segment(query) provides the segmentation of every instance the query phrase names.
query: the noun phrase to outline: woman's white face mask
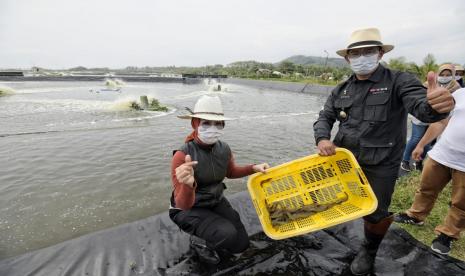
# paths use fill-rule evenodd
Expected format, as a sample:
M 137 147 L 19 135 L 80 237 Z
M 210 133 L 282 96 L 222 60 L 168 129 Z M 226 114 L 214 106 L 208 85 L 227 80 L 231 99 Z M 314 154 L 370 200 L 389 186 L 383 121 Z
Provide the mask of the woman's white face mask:
M 200 124 L 198 128 L 198 136 L 201 141 L 206 144 L 211 145 L 217 142 L 224 132 L 223 130 L 224 126 L 224 122 L 218 121 L 213 121 L 201 120 Z
M 438 76 L 438 78 L 437 79 L 440 84 L 446 84 L 452 81 L 453 77 L 451 76 Z
M 376 54 L 372 54 L 374 55 L 368 56 L 361 55 L 360 57 L 354 58 L 349 58 L 350 64 L 350 66 L 354 73 L 358 75 L 367 75 L 373 72 L 377 67 L 379 63 L 378 56 L 380 55 Z

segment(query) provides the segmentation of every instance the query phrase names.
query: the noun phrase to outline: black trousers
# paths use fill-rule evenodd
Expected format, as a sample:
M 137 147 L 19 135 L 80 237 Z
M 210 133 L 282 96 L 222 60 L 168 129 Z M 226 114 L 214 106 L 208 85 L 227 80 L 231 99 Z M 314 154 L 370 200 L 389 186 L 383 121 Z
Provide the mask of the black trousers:
M 180 227 L 180 229 L 190 234 L 206 240 L 208 246 L 216 250 L 226 250 L 231 253 L 239 253 L 245 251 L 249 246 L 249 238 L 244 226 L 240 220 L 239 214 L 232 207 L 225 197 L 216 205 L 210 208 L 200 208 L 194 207 L 188 210 L 171 209 L 169 213 L 170 217 L 174 223 Z
M 369 182 L 371 187 L 377 198 L 378 202 L 378 206 L 375 212 L 363 218 L 370 223 L 376 224 L 385 218 L 390 216 L 389 208 L 394 190 L 396 182 L 398 175 L 398 167 L 376 166 L 362 166 L 363 171 Z

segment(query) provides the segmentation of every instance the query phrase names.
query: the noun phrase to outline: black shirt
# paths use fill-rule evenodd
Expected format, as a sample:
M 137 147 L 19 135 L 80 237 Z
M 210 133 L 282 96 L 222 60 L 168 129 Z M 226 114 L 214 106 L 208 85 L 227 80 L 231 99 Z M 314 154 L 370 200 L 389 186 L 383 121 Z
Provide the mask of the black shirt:
M 329 96 L 322 111 L 313 126 L 316 143 L 323 139 L 330 139 L 334 121 L 339 120 L 339 129 L 333 141 L 336 146 L 347 148 L 353 152 L 362 167 L 366 165 L 387 165 L 394 168 L 400 164 L 401 158 L 405 145 L 407 129 L 407 114 L 410 113 L 423 122 L 434 122 L 445 118 L 449 114 L 439 114 L 427 103 L 426 94 L 426 89 L 416 77 L 408 73 L 390 70 L 380 65 L 368 80 L 358 80 L 354 74 L 346 81 L 336 87 Z

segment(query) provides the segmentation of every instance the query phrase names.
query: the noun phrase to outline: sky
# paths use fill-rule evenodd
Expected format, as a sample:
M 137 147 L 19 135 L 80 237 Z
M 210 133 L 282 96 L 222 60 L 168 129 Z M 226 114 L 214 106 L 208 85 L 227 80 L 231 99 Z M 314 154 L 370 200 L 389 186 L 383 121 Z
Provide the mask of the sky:
M 346 47 L 351 32 L 357 29 L 371 27 L 379 27 L 384 43 L 396 45 L 394 50 L 386 55 L 383 60 L 403 56 L 409 61 L 420 63 L 428 53 L 432 53 L 439 62 L 452 62 L 465 64 L 465 0 L 362 1 L 256 0 L 32 0 L 0 0 L 0 68 L 29 68 L 33 66 L 62 69 L 78 66 L 121 68 L 128 66 L 200 66 L 218 64 L 225 65 L 235 61 L 252 60 L 263 62 L 278 62 L 292 55 L 306 55 L 326 57 L 325 49 L 331 57 L 337 57 L 335 51 Z

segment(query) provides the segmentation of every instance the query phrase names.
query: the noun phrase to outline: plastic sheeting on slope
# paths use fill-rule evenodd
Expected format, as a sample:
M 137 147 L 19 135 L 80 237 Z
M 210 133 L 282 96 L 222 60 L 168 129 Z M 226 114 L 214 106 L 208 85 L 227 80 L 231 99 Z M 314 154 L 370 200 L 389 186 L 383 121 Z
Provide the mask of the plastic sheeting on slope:
M 348 266 L 361 242 L 362 234 L 362 224 L 360 220 L 351 222 L 322 231 L 289 239 L 278 241 L 271 240 L 263 234 L 257 217 L 247 192 L 242 192 L 230 197 L 231 202 L 240 214 L 248 232 L 251 236 L 251 247 L 234 261 L 221 263 L 214 267 L 200 264 L 190 255 L 187 235 L 179 230 L 170 220 L 166 212 L 146 219 L 87 235 L 46 248 L 0 261 L 0 276 L 13 275 L 124 275 L 262 275 L 348 275 Z M 376 262 L 376 275 L 465 275 L 465 263 L 452 258 L 439 256 L 431 252 L 429 248 L 415 240 L 407 233 L 394 225 L 390 230 L 380 249 Z

